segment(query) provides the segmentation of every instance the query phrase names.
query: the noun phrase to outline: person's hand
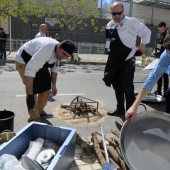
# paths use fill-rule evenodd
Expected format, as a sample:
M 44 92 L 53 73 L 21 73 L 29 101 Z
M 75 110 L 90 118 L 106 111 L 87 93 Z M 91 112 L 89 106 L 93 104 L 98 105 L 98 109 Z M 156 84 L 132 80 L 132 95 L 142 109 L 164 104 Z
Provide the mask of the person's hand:
M 52 86 L 52 93 L 54 97 L 57 93 L 57 89 L 56 86 Z
M 27 100 L 26 98 L 27 106 L 29 110 L 34 108 L 35 102 L 34 95 L 27 95 Z
M 137 111 L 138 107 L 132 106 L 131 106 L 127 111 L 125 115 L 126 120 L 130 119 L 128 120 L 132 121 L 133 120 L 137 113 Z
M 143 52 L 142 50 L 138 49 L 137 50 L 134 55 L 135 56 L 141 56 Z

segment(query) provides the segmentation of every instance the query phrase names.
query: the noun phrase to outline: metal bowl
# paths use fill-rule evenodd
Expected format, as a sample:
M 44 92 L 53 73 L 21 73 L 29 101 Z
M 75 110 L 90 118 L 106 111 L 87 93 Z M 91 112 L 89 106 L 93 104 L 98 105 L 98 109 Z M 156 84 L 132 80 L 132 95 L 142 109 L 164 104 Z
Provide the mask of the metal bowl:
M 169 170 L 170 168 L 170 114 L 164 113 L 165 112 L 153 111 L 144 111 L 146 112 L 142 112 L 138 113 L 134 120 L 131 123 L 129 120 L 125 122 L 123 126 L 122 126 L 120 138 L 120 146 L 123 157 L 127 164 L 130 169 L 131 170 Z
M 5 130 L 1 133 L 0 134 L 0 143 L 7 142 L 8 141 L 15 136 L 15 133 L 10 131 L 11 130 Z
M 165 102 L 165 97 L 164 97 L 160 95 L 154 94 L 156 93 L 148 93 L 143 99 L 142 101 L 147 102 L 159 103 L 160 102 Z M 139 93 L 135 93 L 136 97 L 138 94 Z

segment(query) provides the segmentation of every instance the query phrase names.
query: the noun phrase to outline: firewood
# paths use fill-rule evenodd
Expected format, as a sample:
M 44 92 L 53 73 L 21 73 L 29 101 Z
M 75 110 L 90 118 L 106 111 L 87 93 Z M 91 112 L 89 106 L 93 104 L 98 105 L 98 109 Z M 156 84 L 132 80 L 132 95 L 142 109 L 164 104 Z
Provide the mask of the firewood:
M 106 145 L 106 149 L 107 147 L 108 152 L 116 163 L 119 164 L 120 163 L 119 160 L 119 156 L 117 152 L 114 148 L 114 147 Z
M 116 169 L 117 170 L 121 170 L 120 166 L 111 158 L 109 158 L 110 163 L 114 165 L 115 165 Z
M 121 158 L 122 160 L 123 158 L 123 157 L 120 150 L 119 143 L 116 142 L 118 141 L 113 138 L 110 139 L 108 139 L 110 145 L 114 147 L 114 148 L 117 152 L 118 154 Z
M 92 139 L 94 146 L 93 144 L 95 152 L 99 160 L 99 161 L 101 164 L 102 165 L 106 163 L 106 161 L 103 155 L 102 154 L 99 143 L 98 144 L 97 134 L 96 133 L 92 133 Z
M 113 160 L 113 157 L 112 159 L 109 153 L 108 152 L 109 162 L 115 166 L 117 170 L 121 170 L 119 165 Z M 102 154 L 105 155 L 105 154 L 104 150 L 101 149 Z
M 107 140 L 108 141 L 110 145 L 114 147 L 114 148 L 117 152 L 121 158 L 123 158 L 121 154 L 119 146 L 118 147 L 116 143 L 113 142 L 115 141 L 110 140 L 113 138 L 109 139 L 107 138 L 105 137 L 104 136 L 105 140 Z M 96 132 L 97 134 L 101 136 L 101 133 L 97 131 Z
M 120 161 L 119 165 L 121 169 L 122 170 L 128 170 L 124 160 L 119 157 L 119 161 Z
M 109 155 L 111 155 L 112 159 L 120 166 L 121 170 L 126 170 L 126 166 L 124 160 L 122 159 L 114 148 L 114 147 L 107 145 L 106 147 L 108 151 Z
M 119 138 L 120 138 L 120 133 L 112 129 L 111 128 L 111 132 Z

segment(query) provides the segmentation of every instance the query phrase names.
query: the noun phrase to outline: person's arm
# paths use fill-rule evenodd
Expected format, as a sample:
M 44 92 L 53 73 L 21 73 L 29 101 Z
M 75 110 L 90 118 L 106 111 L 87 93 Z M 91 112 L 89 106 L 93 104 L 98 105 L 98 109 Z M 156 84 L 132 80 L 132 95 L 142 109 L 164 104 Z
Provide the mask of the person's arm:
M 138 50 L 144 51 L 146 44 L 140 44 L 140 47 L 139 45 Z
M 26 100 L 27 106 L 29 110 L 32 109 L 34 109 L 35 101 L 33 91 L 33 86 L 34 78 L 33 77 L 25 76 L 26 90 L 26 96 L 27 94 Z
M 138 107 L 143 98 L 147 95 L 149 91 L 151 91 L 153 87 L 159 79 L 167 69 L 169 67 L 170 63 L 170 55 L 165 52 L 167 51 L 164 51 L 161 56 L 156 66 L 155 67 L 149 75 L 146 81 L 143 83 L 142 88 L 139 93 L 135 101 L 132 105 L 128 110 L 125 115 L 126 119 L 130 119 L 132 121 L 136 115 L 137 113 Z
M 146 44 L 148 44 L 150 41 L 151 33 L 150 29 L 143 24 L 144 23 L 139 23 L 139 21 L 133 18 L 131 18 L 128 24 L 127 28 L 131 34 L 136 35 L 134 36 L 139 36 L 141 38 L 141 42 L 139 47 L 137 47 L 137 50 L 135 54 L 133 55 L 136 56 L 141 56 L 145 48 Z
M 57 93 L 56 83 L 57 79 L 57 73 L 53 72 L 51 72 L 51 77 L 52 87 L 52 91 L 54 97 Z
M 126 113 L 125 117 L 127 120 L 130 119 L 132 121 L 136 115 L 137 113 L 138 107 L 142 100 L 149 92 L 148 90 L 142 88 L 139 93 L 135 101 L 131 107 L 130 107 Z

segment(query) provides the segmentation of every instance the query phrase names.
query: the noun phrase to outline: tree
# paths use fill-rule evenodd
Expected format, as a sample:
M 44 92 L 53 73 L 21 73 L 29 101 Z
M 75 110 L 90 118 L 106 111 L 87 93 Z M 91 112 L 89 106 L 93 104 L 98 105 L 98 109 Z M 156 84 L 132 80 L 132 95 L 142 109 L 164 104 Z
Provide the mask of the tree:
M 34 0 L 0 0 L 0 19 L 3 19 L 7 17 L 8 16 L 18 17 L 19 18 L 26 22 L 28 21 L 28 16 L 30 15 L 34 15 L 36 10 L 38 10 L 38 6 L 36 6 L 35 2 L 34 4 Z
M 73 31 L 77 26 L 81 29 L 84 29 L 83 28 L 91 25 L 95 32 L 99 30 L 100 29 L 96 26 L 98 14 L 98 0 L 0 0 L 0 19 L 5 18 L 9 15 L 15 17 L 17 17 L 21 19 L 25 22 L 27 22 L 29 17 L 27 16 L 33 15 L 39 18 L 46 17 L 51 17 L 57 19 L 58 23 L 60 27 L 63 27 L 64 31 L 64 35 L 63 35 L 65 38 L 65 32 L 67 27 L 70 31 Z
M 95 27 L 95 23 L 98 21 L 96 19 L 98 15 L 98 8 L 97 3 L 98 5 L 98 0 L 48 0 L 50 1 L 44 0 L 37 0 L 34 5 L 36 4 L 39 8 L 38 7 L 38 11 L 34 11 L 36 16 L 39 17 L 51 17 L 56 18 L 60 27 L 63 27 L 64 31 L 64 38 L 66 29 L 67 28 L 71 31 L 78 27 L 81 29 L 90 25 L 94 28 L 95 32 L 99 28 Z
M 12 14 L 12 11 L 14 10 L 12 10 L 15 6 L 15 0 L 0 0 L 0 19 L 5 19 L 8 15 Z

